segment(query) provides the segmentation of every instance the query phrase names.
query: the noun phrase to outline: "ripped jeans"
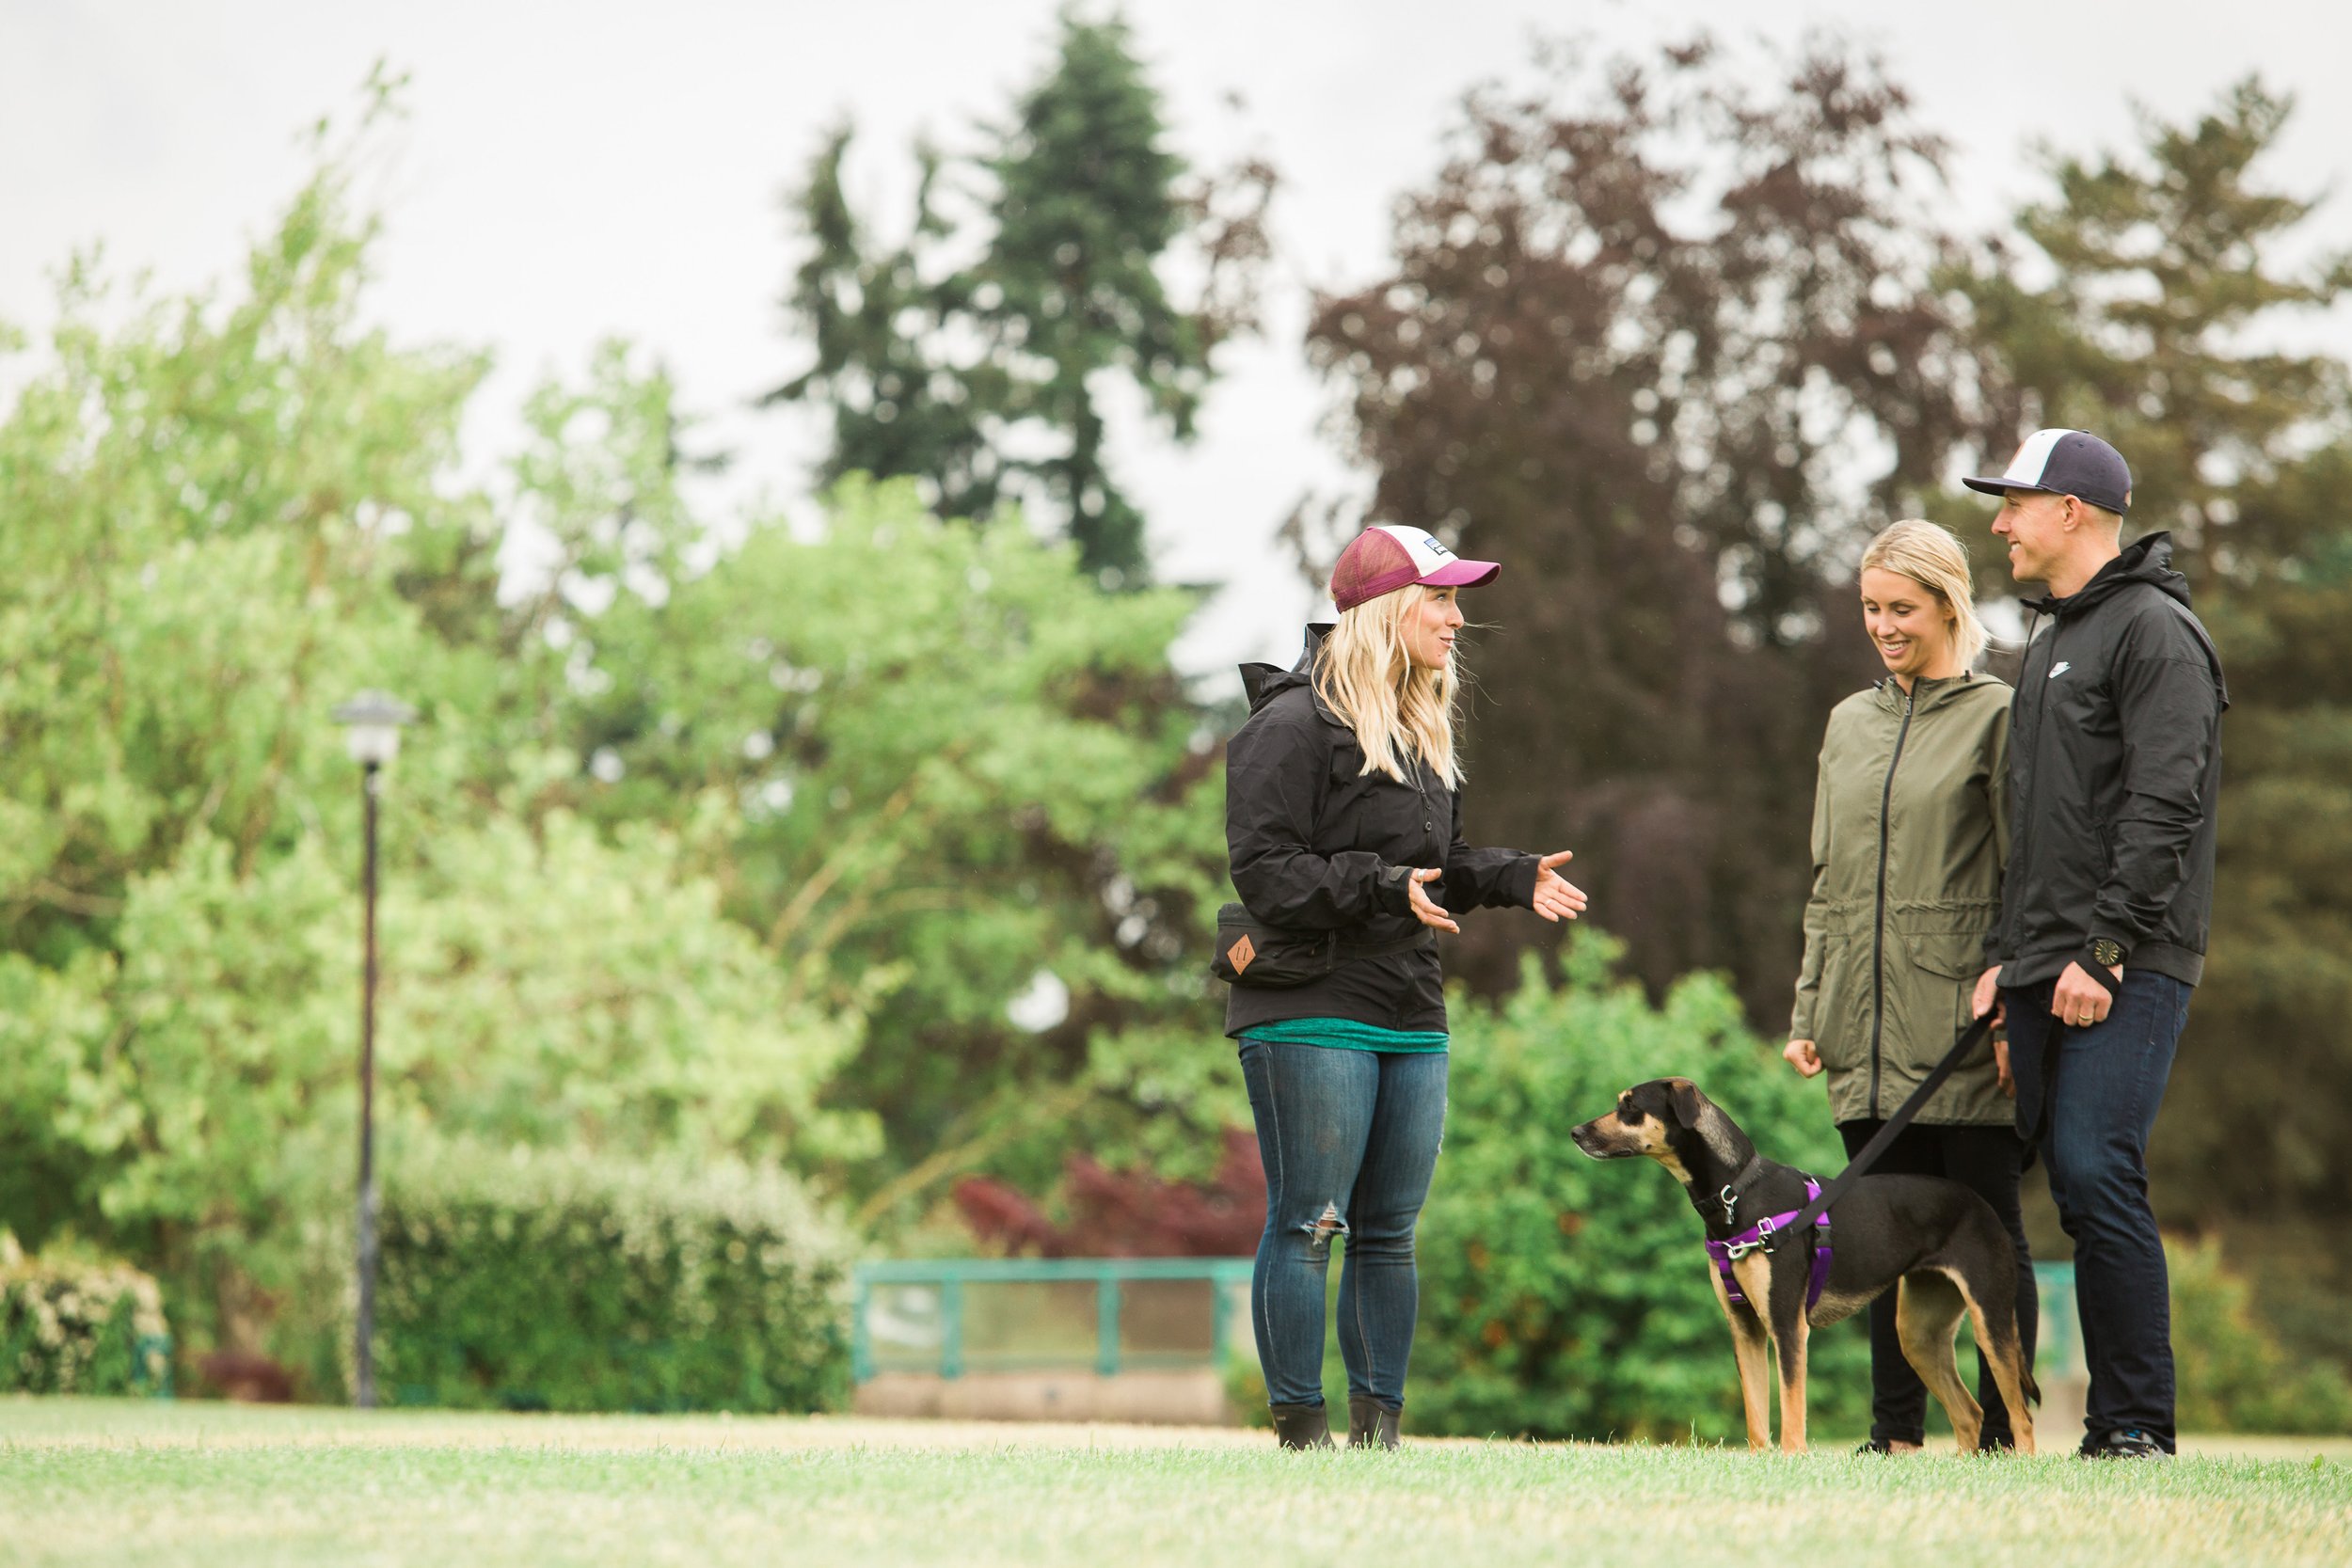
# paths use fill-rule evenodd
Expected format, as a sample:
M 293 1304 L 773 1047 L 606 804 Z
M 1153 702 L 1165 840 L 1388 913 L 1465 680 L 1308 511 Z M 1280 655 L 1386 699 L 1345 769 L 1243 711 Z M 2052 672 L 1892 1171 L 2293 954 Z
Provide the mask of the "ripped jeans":
M 1329 1245 L 1336 1237 L 1345 1244 L 1338 1304 L 1340 1343 L 1351 1396 L 1370 1396 L 1387 1408 L 1400 1410 L 1419 1302 L 1413 1236 L 1438 1150 L 1446 1109 L 1447 1053 L 1386 1053 L 1243 1039 L 1239 1051 L 1268 1186 L 1268 1215 L 1252 1273 L 1252 1321 L 1270 1401 L 1275 1405 L 1320 1405 Z

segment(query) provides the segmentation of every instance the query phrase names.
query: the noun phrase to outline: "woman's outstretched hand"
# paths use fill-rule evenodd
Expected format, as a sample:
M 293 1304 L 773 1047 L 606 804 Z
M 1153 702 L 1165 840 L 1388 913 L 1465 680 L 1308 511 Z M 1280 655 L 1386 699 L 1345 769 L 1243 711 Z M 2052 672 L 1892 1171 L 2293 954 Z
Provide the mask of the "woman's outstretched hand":
M 1533 910 L 1549 921 L 1572 920 L 1588 906 L 1586 894 L 1558 875 L 1554 868 L 1573 859 L 1573 852 L 1564 850 L 1541 857 L 1532 902 Z
M 1459 927 L 1444 909 L 1434 902 L 1423 890 L 1423 884 L 1436 879 L 1442 875 L 1440 868 L 1418 868 L 1411 871 L 1408 885 L 1408 895 L 1411 911 L 1422 924 L 1455 934 L 1459 934 Z

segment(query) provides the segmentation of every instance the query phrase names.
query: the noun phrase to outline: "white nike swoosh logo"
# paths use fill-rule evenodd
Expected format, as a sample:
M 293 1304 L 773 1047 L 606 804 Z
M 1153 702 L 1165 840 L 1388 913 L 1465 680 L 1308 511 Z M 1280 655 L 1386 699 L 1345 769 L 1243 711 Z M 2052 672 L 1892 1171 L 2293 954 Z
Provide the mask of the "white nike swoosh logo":
M 2047 678 L 2054 679 L 2071 668 L 2071 663 L 2067 661 L 2060 661 L 2052 668 Z

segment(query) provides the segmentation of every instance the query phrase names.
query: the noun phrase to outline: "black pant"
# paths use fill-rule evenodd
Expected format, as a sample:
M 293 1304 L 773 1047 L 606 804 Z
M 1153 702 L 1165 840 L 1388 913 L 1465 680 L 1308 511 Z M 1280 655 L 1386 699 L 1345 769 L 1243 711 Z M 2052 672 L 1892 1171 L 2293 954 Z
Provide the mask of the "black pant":
M 1902 1131 L 1871 1168 L 1873 1174 L 1930 1175 L 1955 1180 L 1983 1196 L 1992 1206 L 2014 1242 L 2019 1278 L 2017 1316 L 2026 1363 L 2031 1365 L 2036 1340 L 2038 1300 L 2019 1200 L 2019 1185 L 2026 1146 L 2009 1126 L 1927 1125 L 1915 1122 Z M 1890 1290 L 1872 1301 L 1869 1309 L 1873 1397 L 1873 1439 L 1916 1443 L 1924 1441 L 1926 1389 L 1902 1353 L 1897 1322 L 1896 1291 Z M 1979 1400 L 1984 1414 L 1980 1446 L 1987 1449 L 2014 1447 L 2008 1412 L 1989 1369 L 1979 1354 Z M 1863 1119 L 1837 1124 L 1851 1159 L 1883 1125 L 1880 1119 Z
M 2149 1196 L 2145 1155 L 2193 992 L 2184 982 L 2153 972 L 2126 970 L 2120 994 L 2104 1022 L 2085 1028 L 2062 1024 L 2048 1012 L 2055 982 L 2003 992 L 2014 1062 L 2024 1057 L 2047 1085 L 2040 1145 L 2061 1221 L 2074 1243 L 2077 1307 L 2090 1379 L 2086 1406 L 2086 1444 L 2119 1431 L 2140 1430 L 2169 1452 L 2174 1447 L 2175 1370 L 2171 1352 L 2168 1267 Z

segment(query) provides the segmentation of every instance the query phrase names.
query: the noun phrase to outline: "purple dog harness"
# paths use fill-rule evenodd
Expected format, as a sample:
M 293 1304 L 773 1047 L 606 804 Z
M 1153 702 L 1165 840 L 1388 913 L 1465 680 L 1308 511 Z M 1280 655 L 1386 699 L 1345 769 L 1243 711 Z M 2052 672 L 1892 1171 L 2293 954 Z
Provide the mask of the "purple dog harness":
M 1803 1212 L 1802 1208 L 1761 1219 L 1756 1225 L 1724 1241 L 1707 1240 L 1704 1245 L 1716 1266 L 1732 1305 L 1749 1305 L 1734 1276 L 1733 1262 L 1753 1251 L 1774 1252 L 1774 1235 Z M 1824 1211 L 1816 1224 L 1818 1241 L 1813 1253 L 1805 1303 L 1808 1311 L 1816 1305 L 1824 1288 L 1832 1261 L 1830 1215 Z M 1737 1199 L 1731 1188 L 1726 1185 L 1721 1196 L 1727 1224 L 1731 1221 Z M 1820 1196 L 1821 1187 L 1809 1176 L 1804 1179 L 1808 1206 Z

